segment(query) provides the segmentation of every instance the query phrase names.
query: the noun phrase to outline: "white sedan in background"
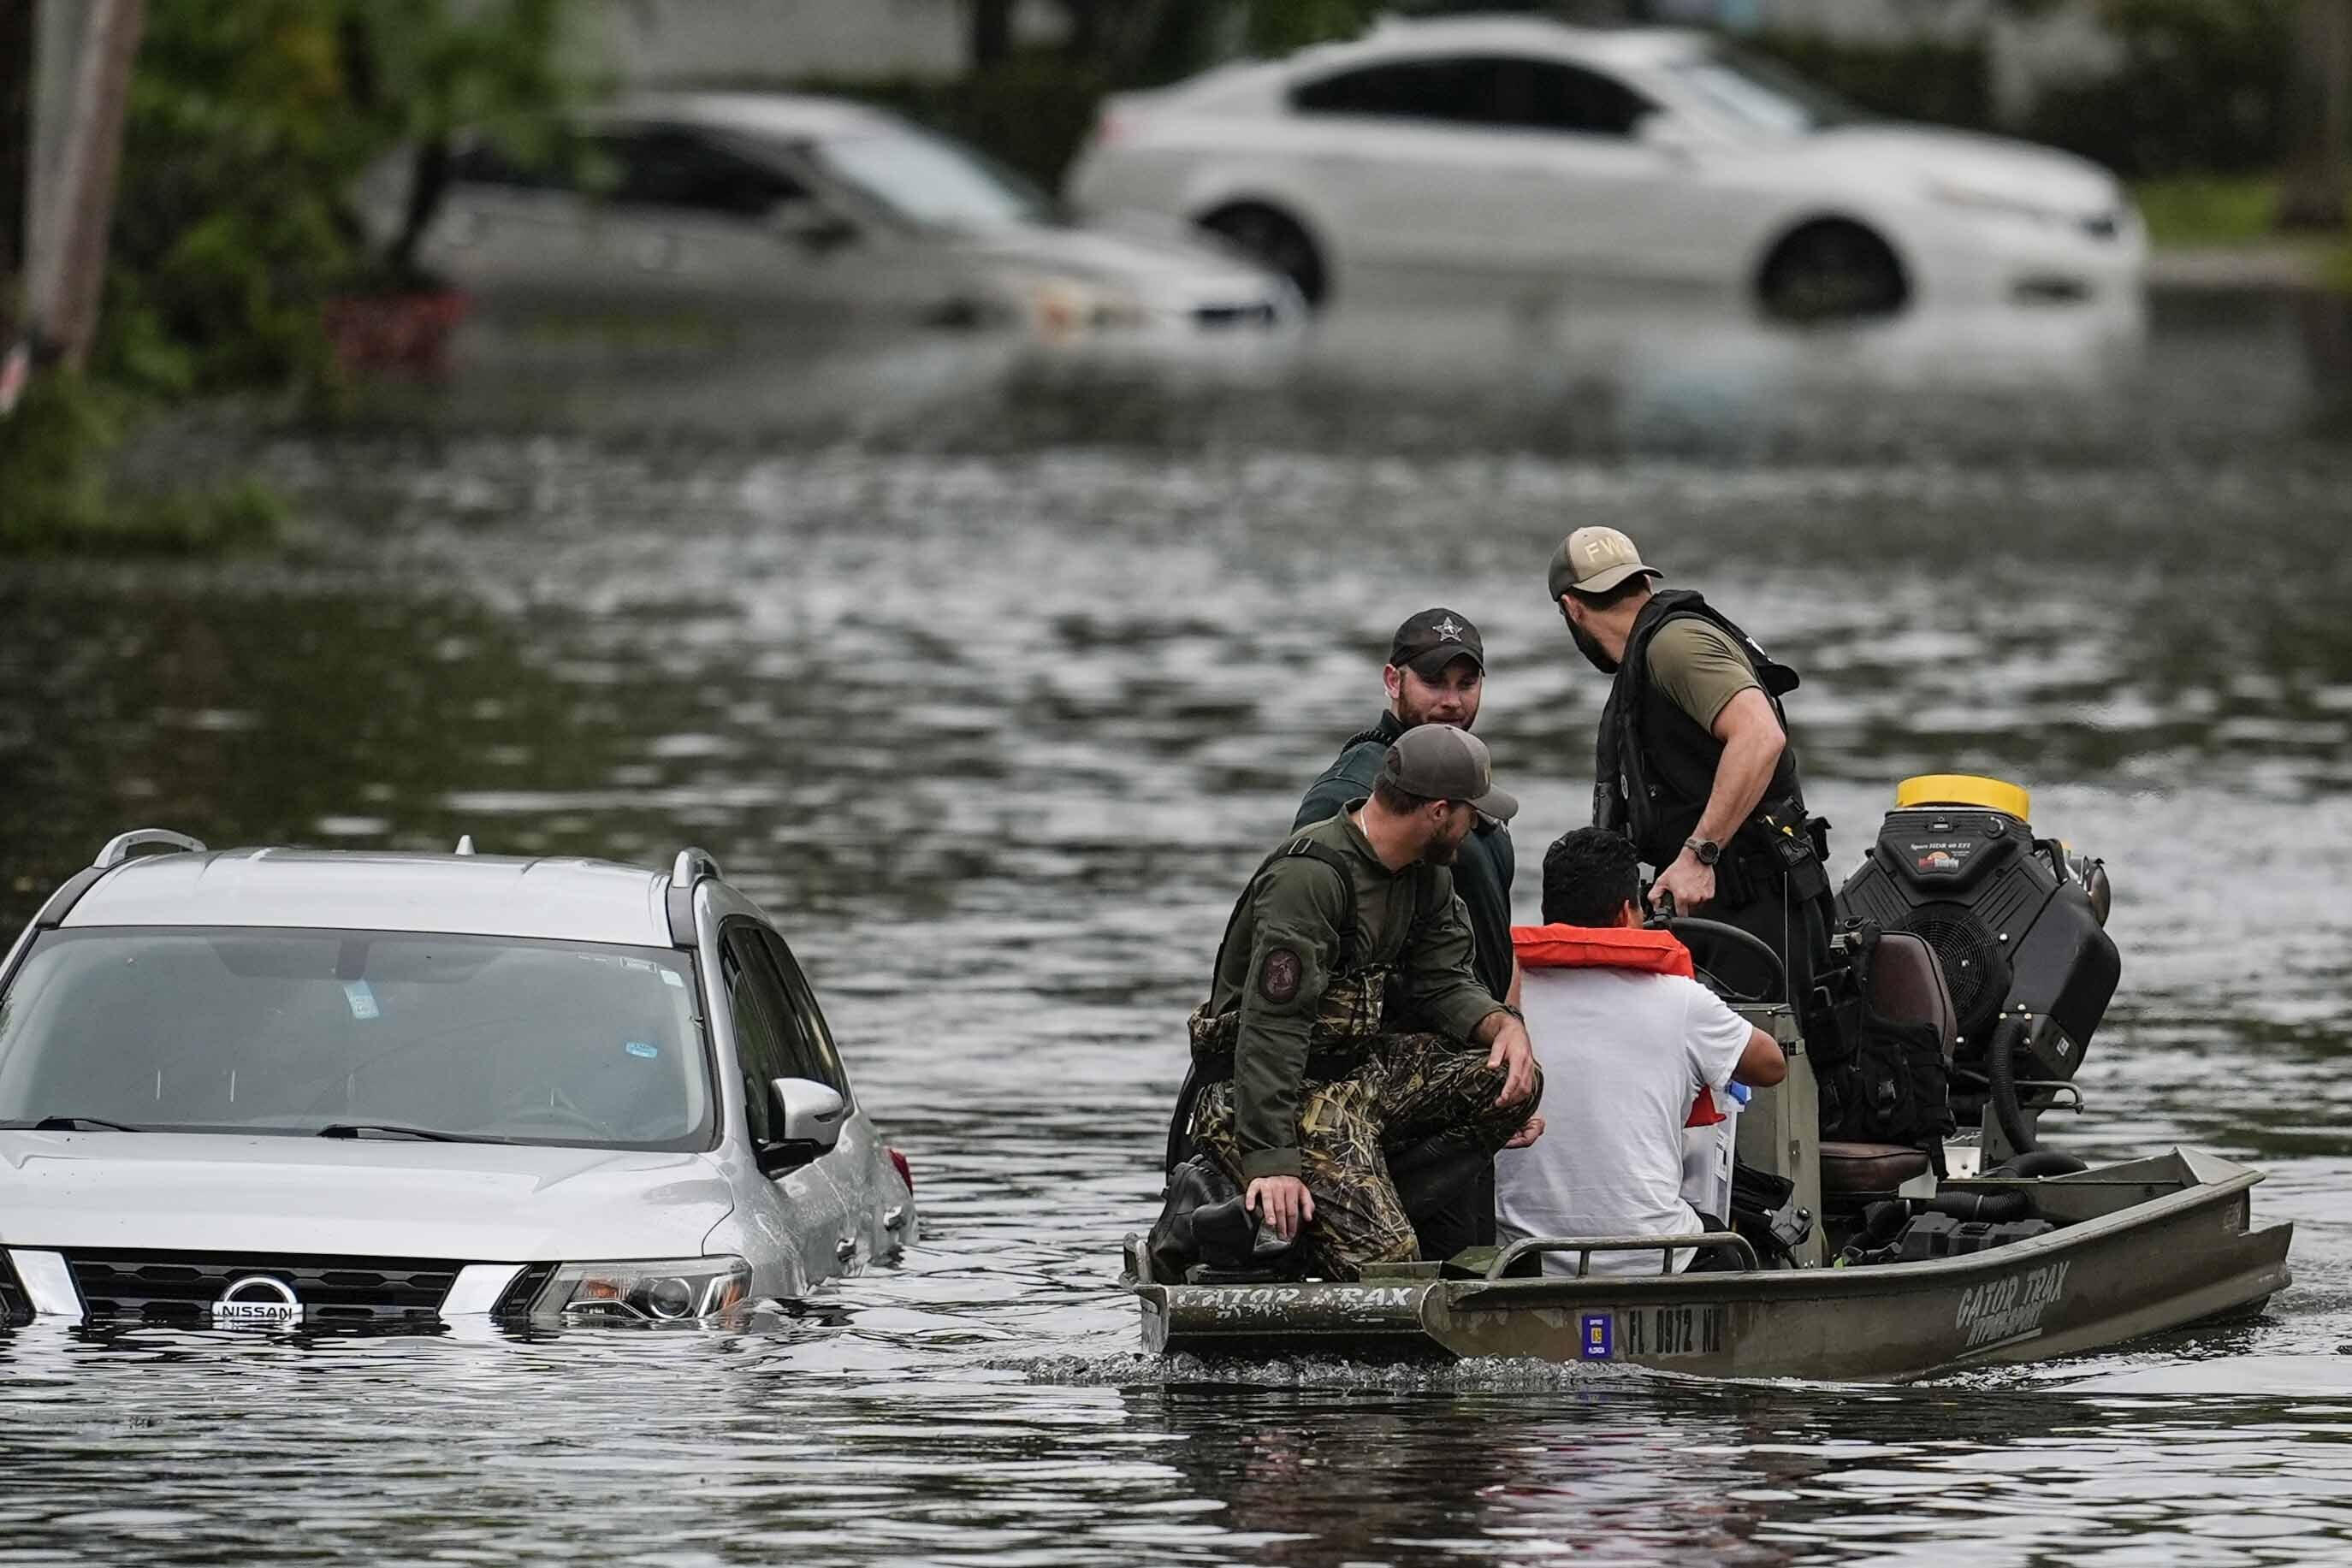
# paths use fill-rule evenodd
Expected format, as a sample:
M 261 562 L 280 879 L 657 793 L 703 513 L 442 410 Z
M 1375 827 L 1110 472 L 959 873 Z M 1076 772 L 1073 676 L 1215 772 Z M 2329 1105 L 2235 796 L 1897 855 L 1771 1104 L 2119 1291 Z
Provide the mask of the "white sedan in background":
M 1111 98 L 1066 187 L 1074 207 L 1095 216 L 1135 211 L 1195 223 L 1284 272 L 1314 304 L 1383 270 L 1483 274 L 1499 282 L 1598 277 L 1702 284 L 1746 290 L 1769 314 L 1796 319 L 1888 315 L 1918 302 L 2063 304 L 2137 293 L 2147 245 L 2138 216 L 2113 175 L 2074 156 L 2012 141 L 1863 118 L 1815 89 L 1703 34 L 1664 29 L 1589 30 L 1521 17 L 1384 23 L 1363 39 L 1215 70 L 1182 84 Z

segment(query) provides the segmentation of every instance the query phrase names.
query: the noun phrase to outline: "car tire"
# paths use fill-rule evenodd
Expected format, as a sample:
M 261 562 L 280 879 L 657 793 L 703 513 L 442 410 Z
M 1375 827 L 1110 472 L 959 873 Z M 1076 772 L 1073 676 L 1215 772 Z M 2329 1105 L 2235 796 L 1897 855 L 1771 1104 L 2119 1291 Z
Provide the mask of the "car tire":
M 1884 238 L 1863 224 L 1843 219 L 1810 222 L 1790 232 L 1773 247 L 1760 270 L 1758 287 L 1760 304 L 1768 314 L 1782 320 L 1806 322 L 1863 319 L 1897 315 L 1909 302 L 1910 284 L 1900 259 Z
M 1297 221 L 1271 206 L 1252 203 L 1221 207 L 1196 219 L 1197 226 L 1224 240 L 1271 270 L 1288 278 L 1310 309 L 1319 308 L 1327 297 L 1328 277 L 1323 258 L 1312 237 Z

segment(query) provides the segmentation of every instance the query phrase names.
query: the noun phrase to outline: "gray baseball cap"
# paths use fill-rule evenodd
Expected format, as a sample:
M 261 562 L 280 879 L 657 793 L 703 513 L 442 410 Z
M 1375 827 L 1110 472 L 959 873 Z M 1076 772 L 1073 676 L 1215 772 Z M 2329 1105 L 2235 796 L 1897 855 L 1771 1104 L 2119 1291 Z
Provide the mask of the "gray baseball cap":
M 1482 740 L 1468 732 L 1447 725 L 1425 724 L 1406 731 L 1387 749 L 1379 778 L 1402 790 L 1426 799 L 1461 801 L 1471 805 L 1482 815 L 1498 823 L 1509 821 L 1520 809 L 1515 798 L 1493 787 L 1490 753 Z

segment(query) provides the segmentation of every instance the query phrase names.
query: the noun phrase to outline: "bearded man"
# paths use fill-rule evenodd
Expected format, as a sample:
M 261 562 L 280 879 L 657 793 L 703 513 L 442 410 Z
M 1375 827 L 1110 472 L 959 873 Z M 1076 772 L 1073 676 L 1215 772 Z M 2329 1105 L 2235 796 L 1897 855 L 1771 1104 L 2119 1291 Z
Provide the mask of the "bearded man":
M 1517 802 L 1494 787 L 1485 744 L 1450 725 L 1407 729 L 1387 749 L 1370 791 L 1336 816 L 1296 832 L 1262 864 L 1235 906 L 1215 963 L 1211 998 L 1191 1018 L 1193 1076 L 1203 1087 L 1191 1116 L 1190 1142 L 1244 1189 L 1244 1207 L 1284 1239 L 1302 1237 L 1308 1270 L 1329 1280 L 1355 1280 L 1369 1264 L 1416 1260 L 1420 1243 L 1391 1178 L 1385 1151 L 1434 1138 L 1454 1139 L 1486 1155 L 1541 1131 L 1530 1119 L 1541 1088 L 1525 1025 L 1475 977 L 1471 931 L 1449 869 L 1479 821 L 1507 821 Z M 1389 1018 L 1391 993 L 1406 1018 Z

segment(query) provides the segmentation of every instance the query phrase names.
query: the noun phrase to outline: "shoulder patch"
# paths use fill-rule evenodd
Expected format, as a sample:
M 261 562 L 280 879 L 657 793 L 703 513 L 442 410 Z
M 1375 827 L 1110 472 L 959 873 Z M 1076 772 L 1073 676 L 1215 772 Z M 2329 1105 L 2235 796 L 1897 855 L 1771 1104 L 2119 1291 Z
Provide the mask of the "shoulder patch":
M 1297 997 L 1301 985 L 1302 967 L 1298 954 L 1290 947 L 1275 947 L 1262 960 L 1257 987 L 1261 997 L 1269 1003 L 1286 1004 Z

